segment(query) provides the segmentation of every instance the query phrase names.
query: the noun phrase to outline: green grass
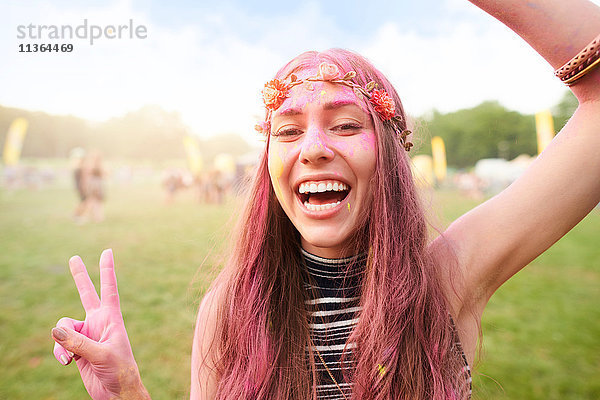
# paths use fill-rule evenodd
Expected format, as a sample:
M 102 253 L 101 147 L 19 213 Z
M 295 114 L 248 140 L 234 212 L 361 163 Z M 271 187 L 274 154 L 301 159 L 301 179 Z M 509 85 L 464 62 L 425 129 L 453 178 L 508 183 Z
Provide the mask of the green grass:
M 600 211 L 596 209 L 561 240 L 502 286 L 491 299 L 484 313 L 483 324 L 483 350 L 474 377 L 474 397 L 481 399 L 600 399 Z M 438 220 L 451 221 L 476 205 L 476 201 L 465 199 L 452 192 L 436 193 L 432 202 L 443 210 Z
M 155 399 L 179 399 L 187 397 L 189 385 L 189 360 L 195 313 L 200 298 L 218 269 L 230 226 L 230 216 L 237 207 L 235 201 L 223 206 L 196 204 L 189 193 L 182 196 L 171 206 L 163 205 L 160 188 L 148 186 L 127 188 L 117 185 L 109 189 L 106 210 L 107 220 L 99 224 L 74 225 L 70 217 L 75 205 L 75 196 L 70 189 L 53 188 L 36 191 L 0 191 L 0 329 L 0 399 L 74 399 L 87 398 L 75 366 L 61 367 L 53 357 L 50 330 L 61 316 L 83 318 L 83 311 L 67 266 L 68 257 L 78 254 L 83 258 L 94 281 L 98 282 L 97 262 L 102 249 L 112 247 L 114 251 L 124 317 L 144 382 Z M 556 245 L 506 284 L 492 299 L 484 318 L 484 357 L 474 378 L 476 399 L 600 399 L 600 279 L 600 213 L 595 211 Z M 440 204 L 442 221 L 451 220 L 477 204 L 451 192 L 436 193 L 434 204 Z

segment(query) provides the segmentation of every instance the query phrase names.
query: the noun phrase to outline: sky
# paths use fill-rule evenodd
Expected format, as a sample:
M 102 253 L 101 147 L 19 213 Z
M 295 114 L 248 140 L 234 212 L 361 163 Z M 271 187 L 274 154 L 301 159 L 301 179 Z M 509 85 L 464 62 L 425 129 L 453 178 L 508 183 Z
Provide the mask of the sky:
M 254 124 L 264 115 L 260 92 L 263 86 L 285 62 L 304 51 L 338 47 L 354 50 L 370 59 L 395 85 L 409 114 L 419 116 L 435 109 L 446 112 L 474 106 L 486 100 L 497 100 L 505 106 L 523 113 L 532 113 L 554 106 L 567 89 L 553 76 L 553 69 L 512 31 L 465 0 L 430 0 L 412 1 L 368 0 L 287 2 L 271 0 L 263 1 L 223 0 L 202 1 L 114 0 L 77 2 L 60 0 L 51 1 L 7 0 L 0 4 L 0 105 L 64 115 L 73 115 L 96 121 L 123 115 L 149 104 L 178 112 L 193 134 L 206 137 L 222 133 L 237 133 L 252 140 Z M 88 25 L 87 38 L 48 39 L 19 38 L 19 26 L 69 25 L 74 28 L 83 25 L 85 19 Z M 130 19 L 134 28 L 142 26 L 146 33 L 144 38 L 130 38 L 126 29 L 121 39 L 100 38 L 90 45 L 90 26 L 129 25 Z M 19 53 L 19 46 L 34 43 L 72 43 L 72 53 Z

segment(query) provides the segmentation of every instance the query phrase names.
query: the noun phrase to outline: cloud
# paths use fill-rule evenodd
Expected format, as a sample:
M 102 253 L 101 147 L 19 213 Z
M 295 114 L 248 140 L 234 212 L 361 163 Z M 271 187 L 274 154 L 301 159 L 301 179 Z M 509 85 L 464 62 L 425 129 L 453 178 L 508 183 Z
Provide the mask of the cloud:
M 435 29 L 425 32 L 417 25 L 387 23 L 362 30 L 372 33 L 365 36 L 343 29 L 315 2 L 303 3 L 274 15 L 259 10 L 253 15 L 227 4 L 204 11 L 191 23 L 183 25 L 163 20 L 158 12 L 152 17 L 130 1 L 120 0 L 96 6 L 82 5 L 55 5 L 49 2 L 10 2 L 2 6 L 6 11 L 0 24 L 0 53 L 3 57 L 3 68 L 0 77 L 0 104 L 63 114 L 72 114 L 96 120 L 123 114 L 147 104 L 156 104 L 168 110 L 177 110 L 195 134 L 208 135 L 235 131 L 252 139 L 254 123 L 263 113 L 260 97 L 261 87 L 285 61 L 305 50 L 344 47 L 357 50 L 372 60 L 395 84 L 409 112 L 418 115 L 432 108 L 448 111 L 475 105 L 486 99 L 497 99 L 508 107 L 524 112 L 533 112 L 556 103 L 565 89 L 552 75 L 552 69 L 525 43 L 501 24 L 462 0 L 446 0 L 440 5 L 444 12 Z M 96 25 L 127 23 L 130 19 L 147 27 L 148 39 L 100 40 L 91 47 L 86 41 L 74 41 L 76 48 L 72 54 L 21 54 L 17 52 L 16 26 L 20 24 L 81 24 L 84 18 Z
M 147 27 L 148 37 L 142 40 L 99 40 L 91 47 L 86 41 L 74 40 L 75 50 L 70 54 L 19 54 L 14 50 L 21 41 L 1 42 L 0 51 L 7 56 L 8 67 L 0 77 L 4 89 L 0 94 L 0 104 L 64 114 L 73 114 L 95 120 L 104 119 L 136 109 L 145 104 L 157 104 L 169 110 L 177 110 L 195 134 L 204 135 L 233 132 L 254 136 L 253 124 L 264 113 L 260 99 L 261 87 L 285 60 L 297 54 L 300 47 L 316 44 L 326 46 L 327 38 L 334 34 L 320 14 L 318 6 L 310 4 L 293 11 L 289 16 L 275 19 L 263 18 L 248 19 L 232 8 L 225 13 L 207 13 L 192 25 L 170 27 L 155 23 L 143 12 L 134 8 L 129 1 L 118 1 L 99 7 L 62 9 L 48 3 L 37 9 L 32 9 L 25 4 L 11 4 L 10 31 L 4 37 L 16 37 L 16 25 L 31 23 L 59 25 L 63 24 L 80 25 L 86 17 L 89 24 L 101 25 L 127 23 L 130 19 Z M 262 26 L 253 42 L 239 33 Z M 302 39 L 292 43 L 285 39 L 297 36 Z M 297 35 L 302 30 L 307 35 Z
M 564 86 L 553 77 L 552 68 L 521 39 L 498 22 L 490 20 L 485 25 L 464 19 L 442 28 L 439 34 L 427 36 L 404 30 L 395 24 L 387 24 L 378 30 L 372 43 L 360 50 L 387 74 L 403 98 L 408 111 L 418 115 L 432 108 L 446 112 L 475 105 L 487 99 L 498 100 L 507 107 L 524 112 L 533 112 L 554 105 L 565 91 Z

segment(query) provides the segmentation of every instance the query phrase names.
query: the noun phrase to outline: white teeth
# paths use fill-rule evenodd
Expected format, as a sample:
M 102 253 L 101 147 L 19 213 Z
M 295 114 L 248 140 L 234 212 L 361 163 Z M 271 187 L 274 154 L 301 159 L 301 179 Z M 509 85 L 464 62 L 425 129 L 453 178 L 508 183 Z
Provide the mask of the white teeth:
M 300 184 L 298 190 L 299 194 L 312 193 L 319 193 L 327 191 L 343 191 L 348 190 L 348 186 L 340 182 L 331 181 L 327 182 L 313 182 L 309 183 L 305 182 Z
M 340 200 L 335 203 L 331 203 L 319 205 L 311 204 L 307 201 L 303 203 L 307 209 L 313 211 L 322 211 L 330 209 L 340 204 Z

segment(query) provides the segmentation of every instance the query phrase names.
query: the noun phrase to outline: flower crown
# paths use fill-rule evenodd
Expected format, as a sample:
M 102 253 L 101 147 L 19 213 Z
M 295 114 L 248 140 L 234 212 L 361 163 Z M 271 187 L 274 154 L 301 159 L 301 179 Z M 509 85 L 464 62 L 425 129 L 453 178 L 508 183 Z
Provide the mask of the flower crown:
M 312 82 L 327 82 L 339 84 L 352 88 L 356 95 L 366 97 L 370 102 L 384 123 L 391 125 L 398 136 L 405 150 L 409 151 L 413 144 L 407 140 L 407 136 L 411 134 L 411 130 L 404 130 L 399 127 L 403 117 L 395 115 L 395 104 L 393 99 L 384 89 L 378 89 L 378 84 L 371 80 L 364 88 L 352 81 L 356 76 L 356 71 L 350 71 L 342 75 L 337 65 L 325 62 L 319 64 L 319 70 L 317 75 L 303 79 L 299 79 L 295 74 L 291 74 L 288 80 L 282 81 L 278 79 L 274 79 L 266 83 L 262 93 L 264 103 L 267 109 L 273 111 L 280 107 L 289 94 L 290 89 L 300 84 L 304 84 L 308 90 L 313 90 Z M 255 126 L 256 130 L 264 134 L 270 134 L 270 122 L 264 121 Z

